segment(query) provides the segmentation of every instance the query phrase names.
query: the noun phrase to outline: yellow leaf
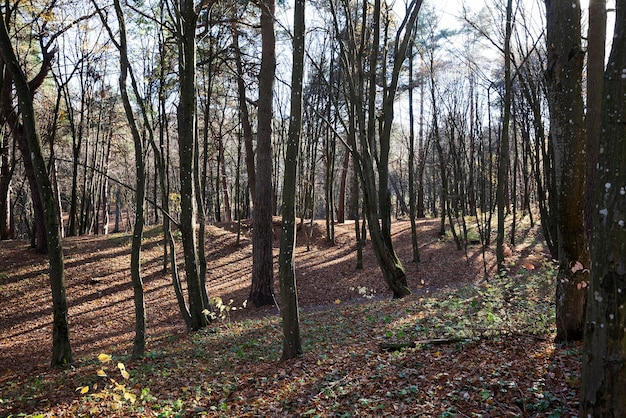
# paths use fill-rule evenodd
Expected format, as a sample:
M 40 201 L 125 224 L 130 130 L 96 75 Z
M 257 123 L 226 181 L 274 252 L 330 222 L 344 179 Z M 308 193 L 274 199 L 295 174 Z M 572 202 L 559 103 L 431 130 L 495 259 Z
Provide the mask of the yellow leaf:
M 107 376 L 106 372 L 102 369 L 101 369 L 97 371 L 97 375 L 101 377 L 105 377 Z
M 119 362 L 117 365 L 117 366 L 121 373 L 124 379 L 128 379 L 130 376 L 128 372 L 127 372 L 123 363 Z
M 98 360 L 103 363 L 109 362 L 111 360 L 111 356 L 107 354 L 102 354 L 98 355 Z
M 132 393 L 128 392 L 124 393 L 124 398 L 134 404 L 136 400 L 136 395 Z
M 339 304 L 341 303 L 340 299 L 337 299 L 333 302 L 338 305 Z
M 89 390 L 89 386 L 81 386 L 83 387 L 78 387 L 76 390 L 76 391 L 80 391 L 81 394 L 84 394 L 88 392 Z

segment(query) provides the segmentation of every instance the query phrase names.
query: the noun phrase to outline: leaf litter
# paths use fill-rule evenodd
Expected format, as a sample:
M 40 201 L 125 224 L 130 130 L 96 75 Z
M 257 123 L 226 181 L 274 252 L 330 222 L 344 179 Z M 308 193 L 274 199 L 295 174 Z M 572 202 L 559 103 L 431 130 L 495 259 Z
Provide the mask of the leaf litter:
M 51 312 L 44 257 L 33 255 L 23 242 L 3 242 L 0 275 L 2 327 L 0 331 L 0 416 L 267 416 L 337 417 L 370 416 L 496 417 L 505 416 L 576 416 L 578 405 L 580 344 L 554 345 L 554 264 L 546 255 L 536 228 L 528 227 L 507 261 L 508 275 L 495 277 L 493 254 L 488 250 L 486 275 L 479 246 L 470 246 L 467 256 L 447 237 L 437 237 L 438 220 L 419 220 L 418 227 L 422 263 L 404 263 L 414 294 L 401 300 L 391 300 L 368 244 L 365 249 L 364 270 L 355 272 L 353 225 L 337 225 L 336 245 L 326 243 L 323 224 L 316 223 L 312 232 L 312 251 L 306 251 L 301 231 L 296 255 L 304 356 L 281 364 L 281 324 L 277 307 L 254 308 L 246 305 L 251 259 L 250 231 L 244 227 L 241 243 L 236 243 L 233 223 L 209 227 L 207 250 L 210 296 L 220 299 L 222 318 L 197 333 L 186 333 L 176 307 L 168 273 L 161 272 L 162 249 L 157 228 L 147 231 L 142 255 L 148 320 L 148 352 L 143 360 L 130 360 L 133 331 L 132 291 L 128 269 L 129 235 L 72 238 L 65 241 L 67 291 L 70 304 L 70 327 L 76 363 L 65 369 L 49 369 Z M 395 222 L 393 233 L 400 259 L 411 260 L 409 222 Z

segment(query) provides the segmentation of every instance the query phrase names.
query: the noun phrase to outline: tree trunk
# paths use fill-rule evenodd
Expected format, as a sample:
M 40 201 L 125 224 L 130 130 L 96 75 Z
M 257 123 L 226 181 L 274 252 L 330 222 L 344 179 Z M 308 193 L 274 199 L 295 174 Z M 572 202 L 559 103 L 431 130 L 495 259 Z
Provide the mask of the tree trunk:
M 297 166 L 300 142 L 302 119 L 302 85 L 304 65 L 304 55 L 305 27 L 304 16 L 305 0 L 295 0 L 294 23 L 293 54 L 291 93 L 291 113 L 285 158 L 285 166 L 282 209 L 282 230 L 280 243 L 279 272 L 281 299 L 281 310 L 283 321 L 283 345 L 282 360 L 292 359 L 302 354 L 302 348 L 300 334 L 296 279 L 295 278 L 295 259 L 294 255 L 296 234 L 295 221 L 295 204 L 297 177 Z
M 622 417 L 626 416 L 626 323 L 626 275 L 624 269 L 626 262 L 626 231 L 624 227 L 624 215 L 626 207 L 624 180 L 626 176 L 626 125 L 624 121 L 626 114 L 626 6 L 626 0 L 616 0 L 616 21 L 612 49 L 604 77 L 603 102 L 601 123 L 600 150 L 596 174 L 591 251 L 592 264 L 582 361 L 581 396 L 580 417 Z
M 276 68 L 274 18 L 275 4 L 274 0 L 269 0 L 260 3 L 261 13 L 262 56 L 259 77 L 258 126 L 256 160 L 256 188 L 253 213 L 253 268 L 251 288 L 249 299 L 256 307 L 274 304 L 273 287 L 273 261 L 272 248 L 273 244 L 272 213 L 273 202 L 272 183 L 272 143 L 273 89 Z
M 141 274 L 141 248 L 145 218 L 146 170 L 144 159 L 144 145 L 137 124 L 127 90 L 127 82 L 130 65 L 128 58 L 125 18 L 121 7 L 120 0 L 114 0 L 114 4 L 119 27 L 119 43 L 116 43 L 120 54 L 120 69 L 119 84 L 122 101 L 133 139 L 135 160 L 136 178 L 135 200 L 136 208 L 131 249 L 131 261 L 130 266 L 133 289 L 133 296 L 135 307 L 135 336 L 133 342 L 133 350 L 132 357 L 136 359 L 144 357 L 146 340 L 146 316 L 144 296 L 143 281 Z
M 65 290 L 63 253 L 59 227 L 60 221 L 55 207 L 54 196 L 43 156 L 32 100 L 32 92 L 14 53 L 3 16 L 0 26 L 0 54 L 13 80 L 18 98 L 18 103 L 24 129 L 24 136 L 27 141 L 38 190 L 42 203 L 49 261 L 49 274 L 52 293 L 53 313 L 53 337 L 51 365 L 65 365 L 72 362 L 72 352 L 69 338 L 68 307 Z M 53 54 L 44 51 L 44 60 L 42 70 L 47 71 L 50 61 L 45 58 L 48 53 L 50 59 Z
M 507 0 L 506 17 L 506 26 L 504 52 L 505 91 L 501 138 L 499 149 L 498 165 L 497 172 L 497 211 L 498 215 L 497 224 L 497 235 L 496 248 L 497 270 L 499 273 L 505 271 L 504 260 L 504 241 L 505 229 L 504 227 L 507 204 L 506 191 L 505 187 L 508 182 L 507 177 L 509 158 L 509 128 L 511 113 L 512 87 L 511 74 L 511 51 L 510 44 L 512 28 L 512 0 Z
M 592 230 L 593 198 L 595 182 L 596 162 L 599 151 L 599 139 L 601 135 L 601 116 L 604 67 L 605 59 L 606 24 L 606 0 L 589 0 L 588 22 L 587 65 L 586 112 L 585 119 L 587 163 L 585 185 L 585 219 L 586 233 L 589 240 L 592 236 Z
M 344 153 L 342 165 L 342 171 L 340 176 L 339 195 L 338 199 L 337 216 L 337 222 L 342 224 L 345 223 L 345 215 L 346 195 L 347 179 L 349 168 L 350 159 L 350 155 L 349 150 L 345 149 Z
M 180 227 L 184 253 L 186 279 L 192 330 L 197 330 L 207 325 L 208 321 L 204 311 L 210 307 L 204 305 L 202 294 L 198 251 L 205 250 L 199 247 L 196 233 L 197 213 L 196 184 L 195 179 L 198 168 L 196 164 L 196 150 L 198 143 L 196 122 L 197 118 L 196 81 L 196 24 L 198 16 L 195 10 L 193 2 L 181 0 L 178 21 L 178 32 L 180 92 L 180 102 L 178 108 L 178 134 L 181 204 Z
M 583 336 L 585 306 L 587 291 L 581 284 L 587 282 L 590 262 L 585 234 L 584 219 L 584 189 L 586 164 L 585 145 L 586 141 L 583 121 L 582 72 L 584 53 L 581 48 L 580 23 L 581 12 L 578 0 L 567 3 L 555 0 L 546 0 L 547 21 L 548 69 L 547 74 L 550 115 L 551 136 L 554 144 L 556 184 L 558 192 L 557 203 L 559 270 L 557 278 L 556 307 L 557 341 L 580 340 Z
M 11 232 L 11 182 L 13 174 L 13 169 L 14 165 L 10 163 L 9 152 L 10 150 L 7 135 L 2 135 L 2 141 L 0 145 L 0 228 L 0 240 L 5 240 L 12 239 Z
M 31 154 L 29 138 L 27 136 L 26 128 L 23 123 L 16 120 L 13 129 L 14 138 L 17 142 L 21 153 L 25 172 L 31 192 L 31 198 L 33 206 L 34 218 L 35 250 L 41 254 L 45 254 L 48 248 L 45 223 L 44 204 L 38 188 L 38 183 L 36 169 L 34 166 L 33 155 Z
M 222 137 L 218 138 L 219 148 L 220 168 L 220 172 L 219 176 L 221 180 L 221 185 L 224 198 L 224 218 L 225 222 L 232 222 L 232 213 L 229 195 L 226 169 L 225 165 L 226 165 L 224 149 L 223 141 Z
M 236 19 L 233 19 L 232 28 L 233 46 L 233 50 L 235 57 L 237 72 L 238 100 L 240 115 L 245 146 L 245 159 L 248 178 L 248 187 L 253 201 L 255 200 L 256 184 L 252 128 L 248 109 L 246 101 L 246 93 L 243 68 L 239 43 L 239 39 L 238 30 L 236 24 Z
M 414 118 L 413 95 L 414 86 L 413 85 L 414 79 L 413 75 L 414 71 L 413 60 L 414 62 L 414 54 L 413 52 L 414 40 L 410 40 L 408 56 L 409 62 L 409 124 L 409 150 L 408 161 L 409 201 L 409 214 L 411 226 L 412 257 L 412 261 L 416 263 L 420 261 L 419 250 L 417 239 L 416 220 L 417 215 L 415 181 L 415 139 Z
M 377 120 L 376 109 L 378 72 L 381 14 L 381 0 L 376 0 L 372 9 L 372 15 L 368 17 L 369 9 L 367 4 L 363 3 L 362 20 L 371 20 L 372 29 L 368 69 L 365 68 L 362 48 L 355 52 L 353 47 L 345 43 L 340 43 L 342 64 L 347 76 L 349 99 L 355 106 L 355 120 L 358 127 L 360 150 L 353 146 L 354 158 L 359 160 L 358 171 L 363 187 L 365 212 L 376 257 L 386 282 L 396 298 L 410 294 L 404 269 L 393 248 L 391 237 L 391 206 L 389 190 L 389 157 L 391 130 L 394 116 L 393 107 L 400 71 L 405 60 L 408 43 L 422 3 L 422 0 L 414 0 L 407 7 L 407 17 L 398 30 L 395 41 L 393 66 L 390 84 L 384 88 L 382 117 L 378 135 L 378 144 L 376 144 L 376 130 Z M 330 2 L 335 30 L 340 33 L 337 11 L 334 4 Z M 365 82 L 360 71 L 354 71 L 357 65 L 362 67 L 361 71 L 368 74 L 368 89 L 364 90 Z M 357 45 L 357 39 L 349 39 L 350 44 Z M 367 99 L 367 112 L 365 104 L 364 95 Z M 363 36 L 361 42 L 366 42 Z

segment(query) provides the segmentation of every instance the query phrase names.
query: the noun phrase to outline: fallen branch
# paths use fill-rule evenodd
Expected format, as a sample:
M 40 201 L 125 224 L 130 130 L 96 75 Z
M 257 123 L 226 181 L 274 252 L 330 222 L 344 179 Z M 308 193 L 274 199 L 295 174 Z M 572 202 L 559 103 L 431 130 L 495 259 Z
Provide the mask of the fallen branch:
M 441 345 L 462 342 L 470 340 L 466 338 L 434 338 L 436 339 L 421 340 L 409 342 L 385 343 L 380 343 L 379 350 L 382 352 L 392 352 L 397 351 L 408 348 L 415 348 L 421 345 Z

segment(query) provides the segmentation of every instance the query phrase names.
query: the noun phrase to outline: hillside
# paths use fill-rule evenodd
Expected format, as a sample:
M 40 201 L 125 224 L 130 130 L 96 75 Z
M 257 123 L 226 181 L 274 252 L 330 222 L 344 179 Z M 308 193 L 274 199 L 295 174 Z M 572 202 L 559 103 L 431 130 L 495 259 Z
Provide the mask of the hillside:
M 450 238 L 437 237 L 438 220 L 423 220 L 418 223 L 421 263 L 411 263 L 410 222 L 398 221 L 392 226 L 396 249 L 405 266 L 414 295 L 398 301 L 387 291 L 369 245 L 365 248 L 364 270 L 356 271 L 352 224 L 336 225 L 336 244 L 331 245 L 325 241 L 323 223 L 315 223 L 310 250 L 306 252 L 304 231 L 298 232 L 297 276 L 305 353 L 303 358 L 283 364 L 278 363 L 281 348 L 279 311 L 276 307 L 256 308 L 245 305 L 251 272 L 251 245 L 246 227 L 238 246 L 233 225 L 213 225 L 208 230 L 207 244 L 209 294 L 235 307 L 209 329 L 188 335 L 176 306 L 169 273 L 162 273 L 162 250 L 158 228 L 146 232 L 143 260 L 148 326 L 148 356 L 142 361 L 128 360 L 133 334 L 132 292 L 128 268 L 130 244 L 127 234 L 65 239 L 67 293 L 75 365 L 65 370 L 49 370 L 51 307 L 45 257 L 33 255 L 24 242 L 0 242 L 0 287 L 2 294 L 0 340 L 0 416 L 51 411 L 55 416 L 82 414 L 156 416 L 346 416 L 367 415 L 483 416 L 564 414 L 576 410 L 579 346 L 562 347 L 552 344 L 552 264 L 546 257 L 536 228 L 523 227 L 516 246 L 508 252 L 509 276 L 503 279 L 485 281 L 484 270 L 493 275 L 493 255 L 488 252 L 484 260 L 479 245 L 468 246 L 468 252 L 458 251 Z M 100 367 L 120 384 L 124 379 L 114 365 L 121 361 L 130 374 L 123 389 L 96 374 Z M 398 351 L 380 350 L 395 343 L 416 346 Z M 113 356 L 114 363 L 101 364 L 96 358 L 101 352 Z M 83 396 L 75 389 L 89 387 Z

